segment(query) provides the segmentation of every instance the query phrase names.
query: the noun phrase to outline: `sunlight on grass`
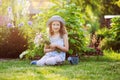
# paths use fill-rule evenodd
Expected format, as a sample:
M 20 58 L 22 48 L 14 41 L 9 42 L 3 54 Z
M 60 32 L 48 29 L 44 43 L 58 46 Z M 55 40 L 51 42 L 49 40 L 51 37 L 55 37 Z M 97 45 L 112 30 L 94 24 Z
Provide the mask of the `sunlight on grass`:
M 103 52 L 105 57 L 112 60 L 115 60 L 118 61 L 116 60 L 120 61 L 120 53 L 115 52 L 111 50 L 104 50 L 104 52 Z
M 30 61 L 28 60 L 22 60 L 16 59 L 10 60 L 0 61 L 0 80 L 118 80 L 120 79 L 119 74 L 120 76 L 120 62 L 118 61 L 107 61 L 107 59 L 99 58 L 104 60 L 98 61 L 94 59 L 93 60 L 95 61 L 89 61 L 83 60 L 85 61 L 80 61 L 78 65 L 71 65 L 67 63 L 65 65 L 59 66 L 49 66 L 39 67 L 34 65 L 30 65 Z M 91 59 L 90 57 L 89 59 Z

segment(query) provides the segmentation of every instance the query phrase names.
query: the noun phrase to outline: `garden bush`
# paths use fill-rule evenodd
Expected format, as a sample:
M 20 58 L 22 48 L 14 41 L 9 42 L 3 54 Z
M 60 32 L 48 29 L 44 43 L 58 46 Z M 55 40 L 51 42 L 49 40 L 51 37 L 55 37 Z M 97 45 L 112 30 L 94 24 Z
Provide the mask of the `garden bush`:
M 46 24 L 46 23 L 49 18 L 54 15 L 59 15 L 63 17 L 66 23 L 66 28 L 68 32 L 69 39 L 69 43 L 70 49 L 68 53 L 69 55 L 73 55 L 77 54 L 81 55 L 85 51 L 87 44 L 87 40 L 85 30 L 83 28 L 84 21 L 83 17 L 83 13 L 82 15 L 80 7 L 75 5 L 76 4 L 65 4 L 64 6 L 58 5 L 56 5 L 52 7 L 48 10 L 44 11 L 36 16 L 34 17 L 38 19 L 38 22 L 40 22 L 40 26 L 42 27 L 47 25 Z M 45 29 L 47 27 L 43 28 Z
M 103 49 L 112 49 L 112 50 L 120 52 L 120 45 L 119 47 L 120 43 L 120 22 L 119 24 L 120 20 L 120 17 L 116 17 L 112 19 L 111 20 L 112 24 L 111 22 L 111 28 L 110 29 L 104 28 L 106 29 L 102 29 L 97 32 L 97 35 L 101 37 L 102 38 L 103 38 L 101 46 Z
M 70 49 L 68 53 L 73 55 L 77 54 L 80 55 L 85 51 L 87 43 L 86 45 L 86 43 L 87 41 L 85 37 L 86 33 L 85 35 L 85 30 L 83 29 L 83 25 L 81 24 L 84 24 L 83 15 L 81 12 L 81 10 L 79 6 L 75 6 L 77 5 L 75 4 L 71 3 L 73 4 L 65 5 L 64 8 L 58 11 L 58 14 L 62 16 L 62 18 L 63 16 L 66 22 L 66 27 L 68 31 L 69 41 L 69 43 Z
M 46 32 L 46 28 L 42 26 L 41 25 L 39 21 L 38 22 L 36 18 L 35 17 L 32 21 L 24 20 L 25 21 L 21 23 L 25 23 L 20 27 L 20 31 L 22 31 L 22 34 L 23 32 L 25 38 L 27 38 L 27 42 L 28 46 L 26 50 L 20 53 L 22 54 L 19 55 L 20 59 L 26 58 L 24 59 L 37 59 L 43 56 L 44 52 L 43 51 L 43 46 L 36 46 L 34 42 L 34 40 L 36 36 L 37 33 L 40 33 L 45 34 Z
M 19 29 L 18 27 L 10 27 L 8 28 L 4 26 L 5 27 L 1 27 L 0 30 L 1 28 L 0 37 L 2 37 L 0 41 L 0 58 L 18 58 L 20 53 L 27 49 L 27 40 Z

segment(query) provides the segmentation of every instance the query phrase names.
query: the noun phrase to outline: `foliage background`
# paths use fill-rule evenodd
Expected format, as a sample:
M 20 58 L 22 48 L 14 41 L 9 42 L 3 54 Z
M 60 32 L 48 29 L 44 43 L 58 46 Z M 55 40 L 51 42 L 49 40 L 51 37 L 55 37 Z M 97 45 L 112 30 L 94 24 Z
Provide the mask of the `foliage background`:
M 21 52 L 27 49 L 28 55 L 27 57 L 30 58 L 34 57 L 36 55 L 42 56 L 43 54 L 43 46 L 37 48 L 33 42 L 35 36 L 38 32 L 47 34 L 47 30 L 46 23 L 49 18 L 53 15 L 59 15 L 63 17 L 65 19 L 66 23 L 66 27 L 68 31 L 70 46 L 69 54 L 78 54 L 80 55 L 85 52 L 90 51 L 89 46 L 88 48 L 90 41 L 91 43 L 91 39 L 90 35 L 93 35 L 95 32 L 95 34 L 101 30 L 101 33 L 102 31 L 101 27 L 106 27 L 105 24 L 104 15 L 113 14 L 120 14 L 120 8 L 119 10 L 120 4 L 119 6 L 120 1 L 114 0 L 93 0 L 95 1 L 89 0 L 82 1 L 84 0 L 56 0 L 49 0 L 54 4 L 53 6 L 46 9 L 44 9 L 40 8 L 41 11 L 42 12 L 32 17 L 32 21 L 30 18 L 28 13 L 27 12 L 23 14 L 22 11 L 25 6 L 18 5 L 17 0 L 2 0 L 2 3 L 0 9 L 0 15 L 8 15 L 7 8 L 10 7 L 12 8 L 13 14 L 14 20 L 13 18 L 13 23 L 15 26 L 15 28 L 11 28 L 17 31 L 18 29 L 18 35 L 15 35 L 19 38 L 19 36 L 23 36 L 21 37 L 24 42 L 25 39 L 25 43 L 22 44 L 27 45 L 25 49 L 21 49 L 23 50 L 19 52 Z M 115 22 L 118 19 L 111 21 L 115 23 L 115 24 L 111 29 L 104 33 L 102 33 L 104 35 L 104 39 L 101 44 L 105 46 L 103 49 L 110 49 L 112 48 L 107 46 L 111 45 L 113 50 L 115 47 L 116 48 L 115 50 L 119 51 L 118 50 L 116 46 L 119 41 L 119 37 L 118 35 L 120 34 L 118 30 L 120 30 L 118 28 L 119 24 Z M 12 34 L 11 29 L 5 26 L 7 26 L 8 25 L 4 25 L 0 27 L 0 46 L 1 50 L 5 49 L 4 47 L 3 49 L 3 44 L 5 44 L 8 39 L 11 38 L 10 40 L 12 40 L 10 42 L 14 41 L 14 37 L 10 35 Z M 111 43 L 108 41 L 112 39 L 113 37 L 114 41 L 115 43 L 116 41 L 116 45 L 108 44 L 106 43 Z M 11 48 L 14 48 L 6 51 L 12 53 L 13 50 L 17 50 L 13 47 Z M 18 39 L 17 41 L 16 39 L 16 43 L 19 42 L 20 39 Z M 110 36 L 111 32 L 115 33 Z M 5 52 L 1 51 L 0 54 L 2 54 Z M 107 39 L 108 35 L 111 38 Z M 23 0 L 23 2 L 27 1 L 28 0 Z M 17 51 L 15 54 L 19 55 L 18 54 Z M 18 26 L 21 24 L 22 24 L 22 26 Z M 12 46 L 11 42 L 10 45 Z M 19 46 L 19 45 L 20 44 L 16 45 Z M 19 13 L 19 18 L 18 16 Z M 30 24 L 28 23 L 31 22 Z M 105 40 L 106 42 L 103 41 Z

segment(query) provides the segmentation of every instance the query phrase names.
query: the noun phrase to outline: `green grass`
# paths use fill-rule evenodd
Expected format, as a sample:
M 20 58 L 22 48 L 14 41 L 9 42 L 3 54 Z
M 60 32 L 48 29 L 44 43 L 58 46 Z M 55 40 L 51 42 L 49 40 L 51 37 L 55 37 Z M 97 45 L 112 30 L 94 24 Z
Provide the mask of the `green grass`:
M 21 60 L 17 59 L 7 60 L 1 60 L 0 63 L 0 80 L 120 80 L 120 54 L 111 53 L 108 57 L 107 55 L 108 53 L 106 52 L 105 56 L 94 57 L 87 57 L 81 58 L 79 64 L 77 65 L 70 65 L 67 61 L 64 65 L 58 66 L 49 66 L 39 67 L 34 65 L 30 65 L 30 61 L 28 60 Z M 114 58 L 112 57 L 114 54 Z

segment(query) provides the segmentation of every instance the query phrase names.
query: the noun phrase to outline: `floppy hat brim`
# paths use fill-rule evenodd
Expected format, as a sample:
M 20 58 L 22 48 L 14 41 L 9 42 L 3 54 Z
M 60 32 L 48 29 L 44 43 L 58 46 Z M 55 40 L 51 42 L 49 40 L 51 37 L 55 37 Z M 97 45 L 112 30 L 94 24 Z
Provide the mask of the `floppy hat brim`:
M 58 21 L 62 22 L 63 25 L 65 25 L 65 22 L 63 18 L 57 15 L 53 16 L 47 21 L 47 27 L 49 27 L 50 23 L 54 21 Z

